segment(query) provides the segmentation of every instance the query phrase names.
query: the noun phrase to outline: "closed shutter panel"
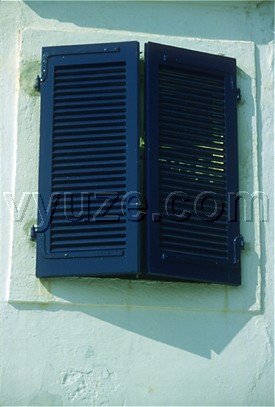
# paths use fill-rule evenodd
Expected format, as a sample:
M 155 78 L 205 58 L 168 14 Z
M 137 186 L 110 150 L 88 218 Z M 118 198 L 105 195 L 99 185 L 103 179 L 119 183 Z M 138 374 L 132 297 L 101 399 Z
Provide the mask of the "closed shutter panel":
M 37 237 L 37 277 L 60 276 L 104 276 L 137 274 L 138 269 L 138 224 L 127 218 L 127 203 L 124 202 L 127 191 L 138 191 L 138 157 L 139 137 L 138 114 L 138 68 L 139 46 L 135 41 L 126 43 L 55 47 L 42 48 L 41 114 L 40 164 L 39 175 L 39 223 Z M 50 203 L 49 210 L 45 215 L 45 209 Z
M 240 284 L 239 224 L 234 213 L 236 209 L 234 193 L 238 192 L 237 128 L 236 111 L 237 94 L 236 89 L 236 63 L 234 59 L 156 44 L 148 43 L 146 47 L 146 166 L 147 196 L 149 209 L 147 227 L 147 268 L 149 276 L 197 281 Z M 229 196 L 232 202 L 229 208 Z

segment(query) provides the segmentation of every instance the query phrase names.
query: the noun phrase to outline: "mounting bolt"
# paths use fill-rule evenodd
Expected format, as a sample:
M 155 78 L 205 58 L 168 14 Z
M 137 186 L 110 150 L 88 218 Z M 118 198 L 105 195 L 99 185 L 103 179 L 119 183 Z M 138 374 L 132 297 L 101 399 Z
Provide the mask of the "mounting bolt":
M 240 237 L 240 248 L 243 250 L 245 247 L 245 243 L 244 238 L 241 234 Z
M 237 88 L 236 91 L 236 97 L 238 102 L 241 101 L 241 92 L 240 88 Z

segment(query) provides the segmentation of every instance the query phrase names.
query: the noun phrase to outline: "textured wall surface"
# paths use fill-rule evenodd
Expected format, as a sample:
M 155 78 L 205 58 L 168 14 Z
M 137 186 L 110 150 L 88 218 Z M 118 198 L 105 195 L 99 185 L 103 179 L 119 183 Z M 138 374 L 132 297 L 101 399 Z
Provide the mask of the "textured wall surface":
M 0 405 L 153 405 L 274 405 L 273 349 L 273 281 L 274 255 L 273 214 L 274 154 L 273 137 L 274 81 L 273 2 L 24 2 L 0 2 L 1 52 L 1 236 L 1 378 Z M 23 192 L 37 192 L 40 96 L 33 88 L 36 75 L 40 73 L 41 46 L 53 45 L 109 42 L 138 40 L 143 48 L 144 42 L 153 41 L 236 58 L 238 67 L 238 84 L 242 93 L 242 100 L 238 107 L 240 190 L 253 193 L 261 190 L 265 195 L 264 205 L 255 199 L 252 220 L 242 211 L 241 231 L 247 243 L 242 255 L 242 285 L 238 288 L 219 285 L 133 281 L 121 281 L 117 279 L 46 279 L 42 281 L 35 278 L 35 244 L 29 241 L 29 228 L 36 220 L 36 205 L 32 197 Z M 4 200 L 3 192 L 11 192 L 18 209 L 11 214 L 13 203 L 9 198 Z

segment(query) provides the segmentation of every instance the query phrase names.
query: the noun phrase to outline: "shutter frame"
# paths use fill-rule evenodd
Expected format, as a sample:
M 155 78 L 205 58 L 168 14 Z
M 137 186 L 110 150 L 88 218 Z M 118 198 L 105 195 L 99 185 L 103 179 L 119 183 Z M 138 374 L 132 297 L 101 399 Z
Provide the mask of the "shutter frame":
M 68 46 L 46 47 L 42 48 L 41 105 L 39 183 L 38 219 L 37 238 L 37 254 L 36 277 L 87 276 L 129 276 L 136 275 L 139 269 L 139 223 L 131 221 L 125 218 L 125 246 L 121 248 L 104 249 L 104 238 L 100 249 L 93 250 L 93 241 L 90 245 L 90 251 L 81 246 L 81 251 L 65 249 L 54 252 L 51 248 L 52 236 L 51 231 L 50 213 L 46 217 L 46 222 L 41 223 L 41 213 L 43 213 L 43 205 L 41 197 L 47 205 L 53 191 L 52 186 L 53 145 L 54 129 L 53 117 L 56 113 L 54 106 L 54 80 L 55 70 L 61 67 L 81 69 L 84 65 L 90 67 L 117 64 L 124 64 L 126 72 L 126 82 L 123 89 L 126 102 L 125 110 L 126 118 L 120 120 L 125 122 L 123 133 L 125 149 L 125 163 L 118 167 L 121 173 L 125 170 L 125 192 L 130 190 L 139 191 L 139 185 L 138 173 L 139 163 L 139 45 L 136 41 L 130 42 Z M 90 159 L 86 165 L 90 175 L 96 177 L 95 167 Z M 73 149 L 79 148 L 79 154 L 85 154 L 84 149 L 78 144 L 77 133 L 73 141 L 77 144 Z M 95 126 L 91 119 L 93 112 L 81 119 Z M 86 138 L 87 144 L 92 145 L 94 134 L 90 136 L 88 130 Z M 109 189 L 112 189 L 112 174 L 110 169 Z M 113 140 L 110 132 L 108 141 L 102 140 L 106 145 Z M 61 122 L 62 126 L 70 129 L 70 123 Z M 99 95 L 99 90 L 95 91 L 93 82 L 90 89 Z M 100 126 L 104 126 L 104 119 L 100 118 Z M 78 174 L 77 182 L 84 178 Z M 97 89 L 105 85 L 99 82 Z M 62 158 L 62 142 L 59 153 Z M 111 78 L 107 84 L 111 87 Z M 106 175 L 102 175 L 106 184 Z M 50 225 L 46 230 L 45 223 Z M 112 228 L 114 235 L 118 233 Z M 78 165 L 82 162 L 80 156 Z M 97 192 L 103 192 L 99 187 Z M 116 174 L 116 167 L 112 171 Z M 77 114 L 81 113 L 80 107 Z M 83 90 L 83 82 L 80 82 Z M 103 150 L 101 145 L 101 156 Z M 63 90 L 60 94 L 65 94 Z M 63 89 L 67 90 L 66 85 Z
M 147 278 L 160 278 L 187 281 L 209 282 L 236 285 L 241 284 L 240 255 L 240 242 L 239 219 L 234 223 L 234 209 L 232 205 L 227 226 L 228 240 L 227 251 L 228 261 L 215 261 L 215 257 L 211 258 L 204 256 L 199 257 L 191 253 L 173 253 L 168 250 L 163 250 L 160 240 L 165 221 L 160 210 L 159 195 L 163 177 L 160 173 L 159 152 L 161 142 L 160 129 L 160 97 L 159 78 L 160 66 L 186 72 L 204 72 L 208 75 L 218 74 L 224 77 L 225 99 L 225 108 L 226 166 L 226 192 L 238 193 L 238 171 L 237 124 L 236 59 L 219 56 L 153 43 L 147 43 L 145 47 L 145 81 L 146 149 L 146 194 L 148 202 L 148 207 L 146 244 L 147 254 Z M 152 218 L 158 220 L 153 223 Z

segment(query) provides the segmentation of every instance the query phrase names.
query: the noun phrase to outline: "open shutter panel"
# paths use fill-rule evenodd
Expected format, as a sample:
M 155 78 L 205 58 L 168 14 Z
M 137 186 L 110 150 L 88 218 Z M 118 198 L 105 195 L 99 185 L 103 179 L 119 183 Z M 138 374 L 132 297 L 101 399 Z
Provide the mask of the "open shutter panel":
M 52 47 L 42 48 L 41 108 L 41 130 L 40 149 L 38 231 L 37 236 L 37 277 L 64 276 L 112 276 L 137 274 L 138 269 L 139 246 L 138 237 L 138 224 L 127 217 L 127 199 L 125 202 L 126 191 L 138 191 L 138 168 L 139 128 L 138 108 L 139 104 L 138 75 L 139 46 L 137 42 L 126 43 Z
M 147 272 L 149 276 L 194 281 L 240 284 L 240 247 L 239 224 L 234 213 L 236 209 L 234 193 L 238 193 L 238 168 L 236 104 L 237 100 L 236 81 L 236 63 L 235 59 L 151 43 L 146 45 L 146 167 L 147 197 L 149 210 L 147 220 Z M 229 196 L 231 196 L 231 205 L 229 209 Z

